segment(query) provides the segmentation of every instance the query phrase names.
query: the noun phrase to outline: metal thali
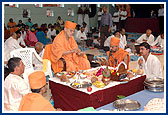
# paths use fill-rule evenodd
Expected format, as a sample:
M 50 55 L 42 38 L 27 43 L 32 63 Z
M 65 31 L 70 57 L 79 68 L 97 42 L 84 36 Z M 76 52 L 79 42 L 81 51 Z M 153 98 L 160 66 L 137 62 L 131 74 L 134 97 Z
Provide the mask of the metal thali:
M 138 101 L 134 100 L 126 99 L 120 99 L 118 100 L 117 100 L 113 102 L 113 106 L 117 109 L 121 111 L 130 111 L 139 109 L 141 106 L 141 105 Z
M 144 82 L 145 89 L 146 89 L 153 92 L 163 92 L 164 90 L 164 79 L 160 78 L 153 77 L 155 78 L 147 78 Z

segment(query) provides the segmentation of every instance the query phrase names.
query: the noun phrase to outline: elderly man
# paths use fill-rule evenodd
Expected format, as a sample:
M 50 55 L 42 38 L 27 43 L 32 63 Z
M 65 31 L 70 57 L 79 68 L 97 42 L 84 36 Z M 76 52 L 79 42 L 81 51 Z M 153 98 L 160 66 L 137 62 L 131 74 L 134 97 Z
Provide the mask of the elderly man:
M 37 42 L 35 45 L 35 49 L 37 53 L 41 58 L 42 60 L 43 58 L 44 50 L 43 46 L 44 48 L 44 44 L 40 42 Z M 43 68 L 43 63 L 37 59 L 35 55 L 33 53 L 33 62 L 34 70 L 42 70 Z
M 51 103 L 42 96 L 42 94 L 46 92 L 46 80 L 44 72 L 40 71 L 38 71 L 31 73 L 29 76 L 29 82 L 31 89 L 32 93 L 29 93 L 22 98 L 19 108 L 19 111 L 55 111 L 55 110 Z M 62 110 L 58 108 L 59 109 L 55 109 L 58 111 Z
M 110 13 L 107 13 L 107 8 L 105 5 L 103 8 L 103 12 L 104 12 L 101 17 L 100 29 L 99 27 L 100 31 L 100 49 L 103 49 L 105 40 L 108 38 L 111 32 L 112 22 L 112 17 Z
M 52 44 L 50 57 L 51 57 L 52 68 L 56 74 L 56 72 L 58 72 L 62 71 L 59 67 L 59 66 L 58 62 L 60 58 L 64 58 L 64 59 L 66 63 L 66 70 L 69 71 L 76 71 L 90 69 L 90 64 L 86 56 L 83 52 L 81 52 L 75 40 L 74 39 L 73 35 L 75 30 L 76 25 L 77 24 L 69 21 L 66 21 L 64 30 L 59 33 L 55 38 Z
M 8 64 L 7 63 L 10 73 L 6 78 L 4 84 L 4 110 L 7 111 L 18 111 L 20 103 L 21 100 L 24 95 L 29 93 L 30 91 L 30 89 L 24 80 L 21 76 L 24 72 L 24 67 L 25 67 L 21 59 L 17 57 L 16 57 L 9 59 Z
M 113 37 L 111 38 L 110 47 L 110 51 L 107 52 L 108 61 L 110 66 L 113 67 L 117 67 L 120 62 L 123 61 L 124 61 L 127 66 L 127 69 L 129 69 L 129 61 L 130 57 L 127 51 L 126 52 L 123 48 L 119 48 L 120 39 L 115 37 Z
M 144 42 L 140 44 L 140 51 L 141 57 L 139 57 L 138 61 L 138 65 L 137 69 L 142 68 L 144 73 L 148 79 L 149 78 L 157 77 L 161 78 L 163 77 L 162 72 L 161 64 L 158 58 L 150 53 L 150 45 L 146 42 Z
M 151 33 L 153 32 L 149 29 L 147 29 L 145 34 L 141 35 L 137 40 L 138 45 L 139 44 L 143 42 L 147 42 L 150 46 L 154 41 L 154 37 Z

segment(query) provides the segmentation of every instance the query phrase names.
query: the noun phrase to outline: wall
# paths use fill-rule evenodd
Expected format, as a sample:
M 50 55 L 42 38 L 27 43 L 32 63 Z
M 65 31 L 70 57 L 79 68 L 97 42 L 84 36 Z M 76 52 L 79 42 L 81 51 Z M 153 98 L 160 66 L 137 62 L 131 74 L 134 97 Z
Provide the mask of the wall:
M 39 27 L 42 23 L 48 23 L 46 24 L 52 23 L 52 24 L 56 23 L 57 17 L 60 16 L 61 16 L 64 21 L 68 20 L 72 21 L 77 22 L 77 11 L 78 9 L 77 4 L 66 4 L 65 3 L 64 8 L 58 7 L 46 7 L 38 8 L 33 5 L 35 4 L 20 4 L 18 8 L 13 8 L 6 6 L 4 6 L 4 21 L 6 26 L 10 18 L 13 18 L 16 23 L 18 23 L 18 19 L 19 21 L 20 19 L 24 22 L 22 23 L 26 23 L 28 18 L 23 18 L 22 13 L 24 8 L 25 9 L 30 9 L 32 22 L 34 23 L 38 23 Z M 90 18 L 90 27 L 97 27 L 97 13 L 96 14 L 94 17 Z M 46 15 L 46 11 L 48 8 L 52 9 L 54 12 L 54 16 L 52 17 L 47 17 Z M 67 14 L 68 8 L 72 8 L 74 11 L 75 16 L 68 16 Z M 109 9 L 109 5 L 106 5 L 108 9 Z M 99 11 L 99 8 L 97 8 L 97 12 Z M 104 6 L 102 3 L 101 6 Z M 111 12 L 110 10 L 109 12 Z

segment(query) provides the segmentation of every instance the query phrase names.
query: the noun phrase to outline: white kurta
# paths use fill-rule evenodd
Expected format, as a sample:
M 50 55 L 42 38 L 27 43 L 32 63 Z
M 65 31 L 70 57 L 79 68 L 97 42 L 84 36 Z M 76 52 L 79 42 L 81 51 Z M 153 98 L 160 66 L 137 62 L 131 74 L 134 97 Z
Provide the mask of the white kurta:
M 5 41 L 4 48 L 4 59 L 5 57 L 4 61 L 8 61 L 10 58 L 10 52 L 16 49 L 23 48 L 17 43 L 19 42 L 15 39 L 11 37 L 9 38 Z
M 126 44 L 127 46 L 126 36 L 125 35 L 121 35 L 120 33 L 122 43 L 125 49 Z
M 19 107 L 20 103 L 21 100 L 24 95 L 30 93 L 30 89 L 26 83 L 25 83 L 24 79 L 17 75 L 11 74 L 9 74 L 6 78 L 4 82 L 4 110 L 7 111 L 17 111 Z
M 151 46 L 153 46 L 157 44 L 160 46 L 162 47 L 160 48 L 164 48 L 164 38 L 163 40 L 160 36 L 160 34 L 154 42 L 153 42 Z
M 88 39 L 87 38 L 85 32 L 83 32 L 83 33 L 79 30 L 76 35 L 77 41 L 84 40 Z
M 143 57 L 144 56 L 139 57 L 138 61 L 140 59 L 144 60 L 143 61 L 142 67 L 144 68 L 142 68 L 144 72 L 144 74 L 145 74 L 147 78 L 153 78 L 154 77 L 163 78 L 162 70 L 161 65 L 161 64 L 158 58 L 150 53 L 148 57 L 146 63 L 145 60 Z M 139 66 L 137 66 L 137 69 L 139 69 Z
M 51 29 L 47 32 L 47 33 L 48 38 L 52 39 L 51 36 L 56 36 L 56 30 L 54 28 L 52 32 Z
M 43 70 L 43 63 L 37 59 L 35 55 L 33 53 L 33 61 L 32 59 L 33 64 L 35 64 L 34 70 Z M 45 50 L 44 48 L 38 55 L 43 59 L 43 55 Z
M 158 17 L 163 16 L 164 16 L 164 8 L 162 8 L 158 10 Z
M 146 36 L 146 34 L 141 35 L 137 40 L 137 44 L 138 42 L 139 44 L 143 42 L 143 40 L 147 40 L 147 42 L 150 46 L 154 41 L 154 37 L 151 33 L 149 37 Z
M 126 20 L 127 18 L 127 11 L 121 11 L 120 14 L 120 20 Z M 122 15 L 124 16 L 121 16 Z M 125 18 L 125 16 L 126 16 L 126 17 Z
M 26 46 L 23 38 L 22 37 L 21 35 L 20 38 L 18 38 L 17 42 L 18 40 L 18 44 L 20 44 Z
M 25 30 L 23 34 L 21 30 L 20 33 L 21 31 L 21 36 L 24 40 L 25 39 L 26 33 L 26 32 Z
M 82 14 L 78 14 L 78 23 L 81 27 L 82 26 L 83 20 L 83 15 Z
M 119 22 L 120 15 L 120 11 L 117 11 L 116 13 L 115 11 L 112 18 L 113 22 Z

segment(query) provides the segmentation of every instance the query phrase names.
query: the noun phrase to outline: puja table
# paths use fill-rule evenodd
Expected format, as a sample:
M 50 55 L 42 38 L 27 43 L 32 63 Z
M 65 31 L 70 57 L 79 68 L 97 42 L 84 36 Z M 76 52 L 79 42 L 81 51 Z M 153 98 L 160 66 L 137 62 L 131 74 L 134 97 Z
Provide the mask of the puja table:
M 80 88 L 76 89 L 71 87 L 70 84 L 71 83 L 61 82 L 59 78 L 56 77 L 52 78 L 49 79 L 49 83 L 54 102 L 54 107 L 56 108 L 60 108 L 64 111 L 74 111 L 88 107 L 92 107 L 97 108 L 110 103 L 116 100 L 118 95 L 122 95 L 127 96 L 131 95 L 144 89 L 144 87 L 143 83 L 146 77 L 147 76 L 137 76 L 133 78 L 127 83 L 126 83 L 111 81 L 110 84 L 109 84 L 103 88 L 97 88 L 97 87 L 92 85 L 92 90 L 91 92 L 87 92 L 87 88 Z
M 138 101 L 141 105 L 142 106 L 138 109 L 134 111 L 143 111 L 144 110 L 144 106 L 146 106 L 149 101 L 154 98 L 164 98 L 164 92 L 152 92 L 147 90 L 143 90 L 134 94 L 124 98 L 125 99 L 129 99 Z M 109 104 L 103 106 L 96 109 L 97 111 L 102 110 L 108 110 L 115 109 L 113 105 L 113 103 L 109 103 Z

